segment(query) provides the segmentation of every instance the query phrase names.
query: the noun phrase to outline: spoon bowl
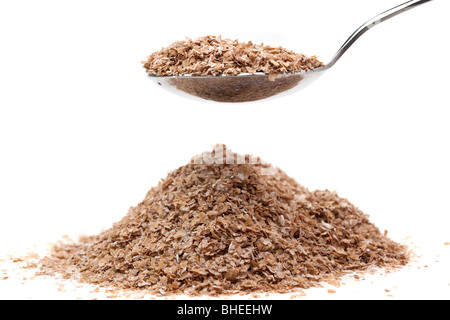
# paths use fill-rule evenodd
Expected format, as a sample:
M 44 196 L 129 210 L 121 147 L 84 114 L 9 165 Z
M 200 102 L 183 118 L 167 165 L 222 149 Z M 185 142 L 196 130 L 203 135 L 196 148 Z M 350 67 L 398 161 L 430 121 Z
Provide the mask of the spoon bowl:
M 325 66 L 316 69 L 295 73 L 278 75 L 275 79 L 270 79 L 269 76 L 263 73 L 247 74 L 242 74 L 234 76 L 175 76 L 167 77 L 149 76 L 151 80 L 166 89 L 176 94 L 186 95 L 212 101 L 233 103 L 240 102 L 250 102 L 269 98 L 284 93 L 294 93 L 306 87 L 320 77 L 328 68 Z
M 319 78 L 326 71 L 333 66 L 360 36 L 375 26 L 399 14 L 432 0 L 411 0 L 384 12 L 366 22 L 353 33 L 336 53 L 330 62 L 324 66 L 314 69 L 296 73 L 284 74 L 280 74 L 274 79 L 263 73 L 231 75 L 211 76 L 194 76 L 190 75 L 170 76 L 161 76 L 149 75 L 149 78 L 160 86 L 175 93 L 190 97 L 195 97 L 207 100 L 232 103 L 257 101 L 280 95 L 282 93 L 294 93 L 304 88 Z

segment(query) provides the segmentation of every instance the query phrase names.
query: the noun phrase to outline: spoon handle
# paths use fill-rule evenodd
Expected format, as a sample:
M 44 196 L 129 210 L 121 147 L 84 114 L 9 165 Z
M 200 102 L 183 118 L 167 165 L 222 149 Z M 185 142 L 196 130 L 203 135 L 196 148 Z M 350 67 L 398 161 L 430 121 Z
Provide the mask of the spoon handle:
M 382 13 L 371 19 L 365 23 L 354 32 L 347 40 L 337 52 L 332 59 L 327 65 L 327 67 L 332 67 L 342 56 L 353 44 L 354 42 L 366 32 L 375 26 L 399 14 L 409 10 L 432 0 L 411 0 L 404 3 Z

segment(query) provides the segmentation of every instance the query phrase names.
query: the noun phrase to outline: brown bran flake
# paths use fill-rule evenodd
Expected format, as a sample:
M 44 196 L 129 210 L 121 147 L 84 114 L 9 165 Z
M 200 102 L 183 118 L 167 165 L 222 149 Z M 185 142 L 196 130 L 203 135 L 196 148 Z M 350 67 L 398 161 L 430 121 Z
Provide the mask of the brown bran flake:
M 372 267 L 395 267 L 407 264 L 408 258 L 405 247 L 388 239 L 369 221 L 367 216 L 345 199 L 330 191 L 309 191 L 280 170 L 260 161 L 250 162 L 253 157 L 233 155 L 232 159 L 246 159 L 244 164 L 231 164 L 223 158 L 223 164 L 192 162 L 168 174 L 167 178 L 149 191 L 143 201 L 130 209 L 127 215 L 108 230 L 94 236 L 82 237 L 78 243 L 62 243 L 55 245 L 51 254 L 41 260 L 42 274 L 59 273 L 68 278 L 117 289 L 135 289 L 154 294 L 222 295 L 240 293 L 274 292 L 283 293 L 319 285 L 323 281 L 337 278 L 350 271 L 362 271 Z M 212 159 L 218 160 L 216 151 L 212 151 Z M 227 154 L 225 146 L 219 146 Z
M 159 76 L 168 76 L 191 75 L 202 76 L 237 75 L 243 73 L 264 73 L 270 75 L 270 80 L 274 81 L 278 74 L 293 73 L 322 67 L 323 63 L 314 56 L 310 57 L 303 54 L 298 54 L 280 47 L 273 47 L 262 44 L 258 45 L 251 42 L 242 43 L 237 40 L 223 39 L 219 36 L 206 36 L 193 40 L 188 38 L 183 41 L 178 41 L 163 49 L 150 55 L 143 64 L 148 74 Z

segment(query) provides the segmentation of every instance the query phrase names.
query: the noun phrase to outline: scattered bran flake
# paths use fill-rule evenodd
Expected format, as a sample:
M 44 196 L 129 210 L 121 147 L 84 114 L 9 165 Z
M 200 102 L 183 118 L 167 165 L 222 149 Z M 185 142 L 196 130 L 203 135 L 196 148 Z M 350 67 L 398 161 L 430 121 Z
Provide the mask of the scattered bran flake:
M 386 294 L 387 293 L 390 293 L 392 291 L 388 289 L 385 289 Z
M 444 246 L 450 246 L 450 242 L 446 242 L 445 244 L 444 242 Z
M 327 292 L 330 294 L 334 294 L 337 292 L 334 290 L 330 289 L 329 288 Z
M 36 269 L 37 267 L 37 262 L 39 261 L 40 257 L 37 253 L 31 252 L 28 253 L 20 257 L 12 256 L 8 258 L 8 260 L 14 263 L 19 264 L 23 264 L 21 267 L 25 269 Z
M 341 286 L 341 281 L 339 280 L 328 280 L 327 283 L 334 286 L 338 288 Z
M 280 47 L 253 44 L 252 42 L 242 43 L 237 40 L 224 39 L 220 36 L 206 36 L 193 40 L 188 38 L 183 41 L 178 41 L 163 49 L 150 55 L 143 64 L 148 74 L 160 76 L 168 76 L 191 75 L 202 76 L 237 75 L 243 73 L 253 74 L 262 73 L 269 75 L 271 81 L 274 81 L 278 74 L 293 73 L 322 67 L 323 63 L 314 56 L 310 57 L 302 54 L 298 54 Z
M 253 157 L 233 154 L 222 145 L 217 145 L 205 164 L 194 161 L 172 172 L 155 187 L 150 190 L 143 201 L 130 209 L 127 215 L 109 229 L 95 236 L 83 237 L 76 243 L 59 243 L 54 246 L 51 254 L 40 260 L 42 274 L 60 273 L 64 277 L 115 289 L 133 289 L 156 295 L 185 294 L 193 296 L 204 295 L 250 294 L 260 292 L 284 293 L 320 285 L 320 283 L 353 272 L 369 270 L 375 267 L 396 267 L 405 265 L 408 261 L 407 249 L 386 237 L 369 221 L 367 216 L 348 201 L 329 191 L 309 191 L 280 170 Z M 269 168 L 273 175 L 262 175 Z M 229 159 L 240 159 L 239 165 Z
M 0 280 L 6 280 L 10 278 L 8 276 L 4 276 L 0 278 Z
M 302 298 L 307 296 L 306 292 L 305 292 L 301 290 L 302 291 L 297 292 L 299 293 L 294 294 L 289 298 L 291 299 L 295 299 Z

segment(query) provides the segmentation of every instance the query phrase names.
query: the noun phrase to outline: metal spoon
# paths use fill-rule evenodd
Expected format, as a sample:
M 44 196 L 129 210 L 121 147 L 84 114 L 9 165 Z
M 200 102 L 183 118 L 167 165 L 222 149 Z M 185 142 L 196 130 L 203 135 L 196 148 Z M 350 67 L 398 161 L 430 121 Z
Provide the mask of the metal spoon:
M 247 102 L 261 100 L 286 92 L 292 93 L 300 90 L 319 78 L 323 73 L 333 66 L 352 45 L 360 37 L 367 31 L 377 25 L 399 14 L 433 0 L 412 0 L 395 7 L 378 15 L 365 23 L 354 32 L 325 66 L 311 70 L 288 74 L 281 74 L 274 80 L 269 80 L 269 76 L 263 73 L 247 74 L 242 74 L 235 76 L 192 76 L 188 75 L 178 76 L 148 76 L 159 85 L 175 93 L 186 95 L 219 102 Z

